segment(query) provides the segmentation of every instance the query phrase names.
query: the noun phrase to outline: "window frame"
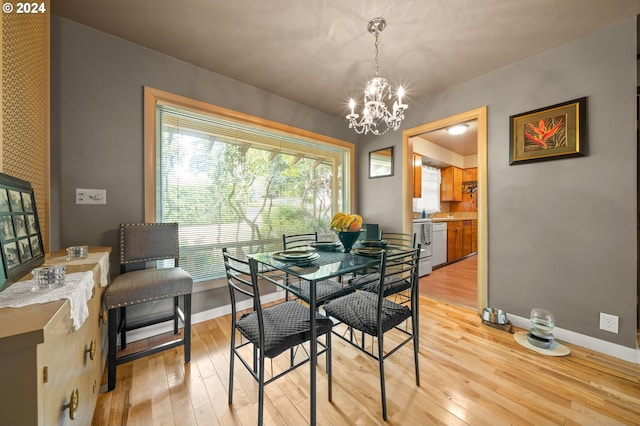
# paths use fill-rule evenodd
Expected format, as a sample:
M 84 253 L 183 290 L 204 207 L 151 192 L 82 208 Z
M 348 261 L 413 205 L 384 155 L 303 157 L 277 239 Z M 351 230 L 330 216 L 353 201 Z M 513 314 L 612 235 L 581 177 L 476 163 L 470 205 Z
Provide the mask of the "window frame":
M 144 221 L 150 223 L 157 223 L 156 210 L 156 153 L 158 124 L 157 120 L 156 107 L 159 103 L 176 107 L 202 114 L 209 114 L 279 132 L 287 133 L 300 138 L 311 140 L 315 143 L 336 146 L 349 151 L 348 168 L 345 174 L 344 189 L 348 188 L 349 193 L 345 200 L 348 204 L 344 209 L 349 211 L 354 208 L 356 199 L 355 184 L 355 144 L 280 123 L 232 110 L 146 86 L 144 90 Z

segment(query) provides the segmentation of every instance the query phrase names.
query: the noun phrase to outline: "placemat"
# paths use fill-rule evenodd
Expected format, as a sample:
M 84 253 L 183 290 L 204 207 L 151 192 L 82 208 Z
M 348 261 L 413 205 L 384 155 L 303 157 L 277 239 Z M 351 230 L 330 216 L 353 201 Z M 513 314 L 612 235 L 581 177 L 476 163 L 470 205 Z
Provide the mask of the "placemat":
M 94 253 L 89 253 L 87 258 L 83 259 L 76 259 L 67 261 L 66 256 L 63 256 L 47 259 L 45 264 L 50 265 L 65 264 L 70 265 L 91 264 L 100 263 L 100 278 L 99 282 L 102 287 L 108 286 L 109 280 L 109 271 L 110 267 L 109 260 L 109 256 L 107 252 L 96 252 Z
M 59 300 L 66 299 L 70 301 L 70 315 L 73 322 L 74 329 L 78 330 L 89 315 L 89 311 L 87 302 L 91 297 L 94 283 L 92 271 L 90 271 L 67 274 L 65 277 L 65 285 L 61 287 L 56 287 L 48 289 L 33 291 L 34 281 L 32 280 L 21 281 L 14 283 L 0 293 L 0 308 L 9 307 L 17 308 L 29 305 L 46 303 Z

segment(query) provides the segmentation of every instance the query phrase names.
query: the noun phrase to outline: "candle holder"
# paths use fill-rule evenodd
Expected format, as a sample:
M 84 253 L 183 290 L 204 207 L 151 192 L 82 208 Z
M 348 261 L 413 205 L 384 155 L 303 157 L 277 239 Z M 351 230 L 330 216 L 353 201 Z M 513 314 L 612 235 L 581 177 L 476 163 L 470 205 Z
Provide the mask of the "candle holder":
M 86 246 L 72 246 L 67 248 L 66 251 L 67 255 L 66 259 L 71 260 L 84 259 L 88 257 L 88 246 L 84 245 Z
M 66 269 L 66 265 L 57 265 L 53 266 L 45 266 L 33 269 L 31 272 L 34 284 L 31 291 L 38 291 L 56 287 L 61 287 L 65 285 Z

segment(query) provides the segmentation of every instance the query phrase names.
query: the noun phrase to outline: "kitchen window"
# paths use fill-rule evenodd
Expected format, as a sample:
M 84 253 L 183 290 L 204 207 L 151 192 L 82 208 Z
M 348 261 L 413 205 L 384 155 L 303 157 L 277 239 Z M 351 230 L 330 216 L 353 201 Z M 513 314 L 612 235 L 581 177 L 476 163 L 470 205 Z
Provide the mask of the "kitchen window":
M 336 211 L 350 211 L 352 193 L 353 145 L 308 132 L 194 101 L 194 105 L 184 105 L 191 100 L 146 88 L 146 107 L 147 131 L 154 133 L 153 144 L 145 134 L 146 175 L 154 184 L 146 184 L 146 221 L 178 222 L 180 226 L 180 265 L 193 275 L 195 283 L 224 277 L 221 248 L 227 247 L 237 255 L 278 249 L 282 242 L 282 235 L 314 231 L 329 233 L 329 221 Z

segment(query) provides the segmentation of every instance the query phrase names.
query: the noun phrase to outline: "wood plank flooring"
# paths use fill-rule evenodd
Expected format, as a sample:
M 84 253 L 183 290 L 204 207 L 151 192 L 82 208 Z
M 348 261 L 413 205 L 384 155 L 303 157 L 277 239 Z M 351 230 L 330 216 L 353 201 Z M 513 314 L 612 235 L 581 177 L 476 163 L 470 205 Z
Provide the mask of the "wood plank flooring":
M 570 345 L 571 355 L 566 357 L 547 357 L 526 349 L 515 342 L 512 334 L 483 325 L 477 314 L 469 309 L 420 296 L 420 365 L 421 387 L 415 385 L 412 345 L 408 344 L 385 361 L 389 421 L 382 421 L 377 362 L 337 338 L 333 339 L 333 402 L 328 402 L 324 357 L 318 361 L 318 425 L 627 425 L 640 424 L 640 366 Z M 257 385 L 245 368 L 236 362 L 233 406 L 227 404 L 229 353 L 230 317 L 225 316 L 193 325 L 192 361 L 186 366 L 183 362 L 182 348 L 178 348 L 118 366 L 116 390 L 100 394 L 92 425 L 255 425 L 257 421 Z M 309 422 L 308 384 L 309 368 L 308 364 L 266 386 L 265 392 L 265 425 L 301 425 Z M 273 362 L 275 369 L 286 359 Z M 139 346 L 147 343 L 143 341 L 133 344 Z
M 429 297 L 477 310 L 477 254 L 448 265 L 434 269 L 432 273 L 426 276 L 420 277 L 420 293 Z

